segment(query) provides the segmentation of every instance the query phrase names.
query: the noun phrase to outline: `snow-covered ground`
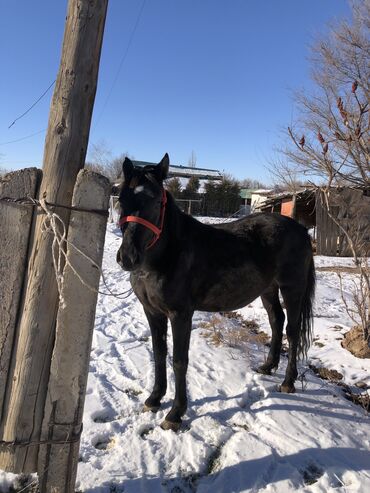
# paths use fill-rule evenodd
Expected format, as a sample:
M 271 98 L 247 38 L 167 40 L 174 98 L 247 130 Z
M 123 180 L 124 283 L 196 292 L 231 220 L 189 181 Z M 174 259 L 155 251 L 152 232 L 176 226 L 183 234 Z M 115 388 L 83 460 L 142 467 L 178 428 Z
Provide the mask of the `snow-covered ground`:
M 252 368 L 262 363 L 267 350 L 252 341 L 242 348 L 215 346 L 203 335 L 208 322 L 215 323 L 213 314 L 198 313 L 194 315 L 188 375 L 189 408 L 180 432 L 163 431 L 159 426 L 170 407 L 174 391 L 174 380 L 168 357 L 169 389 L 158 414 L 142 413 L 143 402 L 152 388 L 153 366 L 150 333 L 141 305 L 132 293 L 125 300 L 101 295 L 98 302 L 84 419 L 77 484 L 77 491 L 93 493 L 123 492 L 128 493 L 172 493 L 293 492 L 370 492 L 370 418 L 363 409 L 346 400 L 338 386 L 320 379 L 307 369 L 307 362 L 301 365 L 302 382 L 296 382 L 297 393 L 288 395 L 277 392 L 277 386 L 283 379 L 287 357 L 282 357 L 280 368 L 273 377 L 256 374 Z M 317 275 L 317 292 L 315 308 L 315 340 L 309 352 L 309 363 L 337 370 L 349 386 L 361 381 L 370 385 L 370 361 L 357 359 L 340 346 L 343 334 L 353 325 L 345 311 L 341 298 L 337 274 L 318 270 Z M 128 277 L 115 263 L 116 252 L 121 240 L 119 231 L 112 225 L 108 225 L 103 268 L 110 287 L 116 292 L 126 292 L 130 287 Z M 255 320 L 263 331 L 271 333 L 260 298 L 238 312 L 247 320 Z M 348 259 L 316 257 L 316 266 L 348 265 Z M 343 285 L 350 300 L 349 288 L 355 274 L 342 273 Z M 0 491 L 5 491 L 13 476 L 0 473 Z M 218 324 L 226 327 L 236 321 L 219 317 Z M 171 355 L 171 344 L 169 335 L 169 351 Z

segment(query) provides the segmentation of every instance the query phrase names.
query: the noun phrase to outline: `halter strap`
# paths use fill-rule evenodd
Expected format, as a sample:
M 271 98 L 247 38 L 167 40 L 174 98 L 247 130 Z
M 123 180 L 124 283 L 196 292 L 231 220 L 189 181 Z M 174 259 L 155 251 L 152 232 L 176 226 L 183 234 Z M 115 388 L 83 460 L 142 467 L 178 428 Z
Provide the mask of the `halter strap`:
M 162 188 L 162 194 L 161 209 L 160 214 L 159 227 L 158 227 L 149 221 L 138 216 L 125 216 L 120 219 L 118 225 L 121 226 L 128 222 L 133 222 L 138 223 L 144 226 L 149 229 L 154 233 L 154 237 L 146 247 L 147 250 L 152 247 L 159 239 L 163 229 L 165 211 L 165 207 L 167 202 L 167 196 L 166 191 Z

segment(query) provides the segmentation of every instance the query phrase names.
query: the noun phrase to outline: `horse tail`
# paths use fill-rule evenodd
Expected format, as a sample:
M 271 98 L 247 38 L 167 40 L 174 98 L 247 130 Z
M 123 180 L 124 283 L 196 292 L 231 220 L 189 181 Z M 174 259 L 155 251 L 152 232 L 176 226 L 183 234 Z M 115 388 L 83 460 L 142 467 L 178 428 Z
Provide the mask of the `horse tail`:
M 312 341 L 313 335 L 313 304 L 315 292 L 316 277 L 313 257 L 311 252 L 311 256 L 306 281 L 306 286 L 301 309 L 301 320 L 300 335 L 298 345 L 298 357 L 307 358 L 307 352 Z

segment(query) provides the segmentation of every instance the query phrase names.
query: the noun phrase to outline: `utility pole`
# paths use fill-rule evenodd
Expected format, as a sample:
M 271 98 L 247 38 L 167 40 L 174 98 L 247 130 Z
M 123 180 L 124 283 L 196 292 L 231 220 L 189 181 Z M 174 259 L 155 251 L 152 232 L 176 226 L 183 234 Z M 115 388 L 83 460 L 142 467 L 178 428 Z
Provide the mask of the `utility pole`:
M 7 442 L 14 442 L 14 446 L 0 449 L 0 468 L 17 473 L 37 471 L 38 452 L 50 367 L 51 356 L 54 345 L 56 316 L 59 300 L 52 258 L 52 235 L 41 230 L 44 214 L 38 213 L 34 225 L 28 267 L 23 294 L 10 371 L 5 391 L 4 408 L 4 417 L 0 425 L 0 437 Z M 99 65 L 108 0 L 69 0 L 60 66 L 51 105 L 43 159 L 43 177 L 38 197 L 52 203 L 70 206 L 77 174 L 84 166 L 97 83 Z M 68 226 L 69 212 L 56 207 L 55 211 Z M 27 443 L 27 446 L 17 446 L 17 443 Z

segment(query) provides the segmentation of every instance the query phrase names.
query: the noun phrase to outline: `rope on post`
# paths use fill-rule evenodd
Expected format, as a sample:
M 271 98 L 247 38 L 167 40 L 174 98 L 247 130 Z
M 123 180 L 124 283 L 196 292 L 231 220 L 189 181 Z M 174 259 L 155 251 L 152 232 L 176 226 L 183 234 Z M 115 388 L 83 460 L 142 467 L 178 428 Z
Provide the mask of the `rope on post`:
M 99 265 L 71 242 L 67 239 L 66 228 L 64 222 L 59 215 L 51 211 L 50 210 L 45 200 L 40 200 L 39 204 L 46 216 L 41 229 L 46 233 L 50 232 L 54 235 L 52 246 L 52 252 L 54 268 L 58 287 L 59 295 L 61 291 L 63 279 L 63 270 L 64 266 L 63 259 L 83 285 L 93 292 L 108 296 L 112 296 L 120 299 L 124 299 L 131 295 L 133 291 L 132 288 L 121 293 L 116 293 L 112 292 L 106 281 L 103 271 Z M 79 273 L 67 258 L 66 250 L 66 246 L 73 248 L 76 252 L 91 263 L 94 268 L 98 269 L 104 284 L 108 292 L 100 291 L 93 287 L 83 279 Z
M 73 211 L 86 212 L 101 215 L 107 217 L 109 216 L 109 212 L 104 209 L 92 209 L 84 208 L 73 206 L 68 206 L 54 203 L 43 200 L 39 200 L 29 197 L 24 197 L 17 199 L 12 198 L 8 197 L 1 197 L 0 201 L 4 202 L 10 205 L 19 205 L 35 207 L 39 207 L 43 208 L 41 201 L 48 206 L 53 207 L 61 208 Z
M 120 293 L 114 293 L 107 284 L 104 274 L 101 268 L 88 256 L 67 239 L 67 230 L 64 222 L 58 214 L 50 209 L 56 207 L 74 211 L 91 213 L 101 215 L 105 217 L 109 217 L 109 212 L 104 209 L 90 209 L 73 206 L 68 206 L 47 202 L 45 199 L 37 200 L 30 197 L 25 197 L 17 199 L 6 197 L 1 197 L 0 201 L 4 202 L 10 205 L 19 205 L 24 206 L 39 207 L 46 216 L 42 225 L 42 231 L 45 233 L 50 233 L 54 236 L 52 244 L 52 256 L 59 296 L 62 289 L 64 261 L 70 266 L 73 272 L 83 285 L 94 292 L 102 295 L 115 297 L 119 299 L 125 299 L 131 295 L 133 291 L 132 288 Z M 98 269 L 102 278 L 104 284 L 108 292 L 97 290 L 84 280 L 67 258 L 66 249 L 67 246 L 71 247 L 80 255 L 90 262 L 94 268 Z

